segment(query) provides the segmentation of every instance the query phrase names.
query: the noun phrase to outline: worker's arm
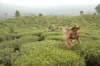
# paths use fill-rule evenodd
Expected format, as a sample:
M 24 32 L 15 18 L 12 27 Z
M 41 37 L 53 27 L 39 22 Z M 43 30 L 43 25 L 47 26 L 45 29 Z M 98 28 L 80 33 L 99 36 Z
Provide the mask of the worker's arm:
M 67 36 L 66 40 L 67 38 L 67 43 L 68 43 L 73 46 L 74 44 L 72 42 L 70 38 L 71 34 L 71 32 L 68 32 Z

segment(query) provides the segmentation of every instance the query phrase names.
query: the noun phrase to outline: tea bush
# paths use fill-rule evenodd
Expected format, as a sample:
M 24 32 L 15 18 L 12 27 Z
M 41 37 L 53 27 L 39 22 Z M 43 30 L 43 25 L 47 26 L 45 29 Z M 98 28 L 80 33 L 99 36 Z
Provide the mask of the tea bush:
M 58 40 L 62 41 L 63 39 L 63 37 L 61 36 L 49 36 L 45 39 L 50 40 L 57 40 L 60 41 Z
M 51 36 L 54 35 L 52 36 L 61 35 L 61 33 L 59 32 L 44 32 L 44 34 L 43 32 L 44 36 Z
M 100 46 L 99 48 L 100 43 L 93 41 L 87 41 L 89 42 L 86 42 L 82 45 L 78 45 L 78 44 L 74 47 L 74 51 L 81 55 L 81 56 L 85 58 L 86 66 L 99 66 L 100 64 Z
M 14 66 L 29 66 L 27 65 L 31 66 L 35 65 L 33 66 L 48 66 L 46 65 L 51 66 L 59 66 L 57 65 L 62 66 L 85 66 L 85 63 L 83 58 L 82 58 L 74 52 L 73 51 L 61 50 L 58 49 L 57 46 L 59 43 L 60 42 L 52 41 L 44 41 L 40 42 L 34 42 L 23 46 L 22 51 L 23 51 L 21 57 L 17 59 L 17 60 L 14 64 Z

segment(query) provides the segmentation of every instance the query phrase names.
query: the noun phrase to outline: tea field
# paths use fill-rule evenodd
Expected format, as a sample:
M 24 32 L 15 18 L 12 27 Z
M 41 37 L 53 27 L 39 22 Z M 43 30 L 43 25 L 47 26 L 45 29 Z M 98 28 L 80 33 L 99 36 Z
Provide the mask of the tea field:
M 3 20 L 0 20 L 0 66 L 38 66 L 100 66 L 100 15 L 82 15 L 78 16 L 70 17 L 50 16 L 25 16 L 17 18 L 11 18 Z M 69 50 L 65 47 L 65 43 L 63 40 L 62 34 L 61 31 L 61 26 L 64 24 L 69 27 L 71 27 L 76 23 L 78 23 L 80 26 L 80 31 L 79 29 L 80 36 L 82 43 L 82 45 L 80 45 L 76 42 L 74 47 L 72 48 L 74 49 Z M 50 31 L 48 27 L 52 24 L 54 24 L 56 28 L 56 30 L 54 31 Z M 16 50 L 18 51 L 15 51 Z

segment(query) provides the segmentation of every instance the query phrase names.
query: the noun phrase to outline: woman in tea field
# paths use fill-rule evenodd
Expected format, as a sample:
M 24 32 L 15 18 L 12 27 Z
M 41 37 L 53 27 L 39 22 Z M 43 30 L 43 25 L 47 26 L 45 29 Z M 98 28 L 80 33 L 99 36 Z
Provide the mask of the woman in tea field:
M 68 31 L 66 37 L 66 45 L 67 49 L 73 49 L 71 48 L 75 45 L 73 41 L 74 40 L 76 39 L 77 40 L 79 44 L 81 44 L 81 40 L 80 40 L 78 31 L 80 28 L 81 27 L 77 24 L 76 24 L 71 28 L 72 29 Z

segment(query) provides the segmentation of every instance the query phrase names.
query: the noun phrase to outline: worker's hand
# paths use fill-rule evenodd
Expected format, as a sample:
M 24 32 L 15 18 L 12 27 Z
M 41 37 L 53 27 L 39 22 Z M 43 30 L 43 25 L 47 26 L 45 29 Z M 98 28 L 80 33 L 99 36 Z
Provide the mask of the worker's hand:
M 82 43 L 79 44 L 82 45 Z
M 74 44 L 71 44 L 71 46 L 74 46 Z
M 79 42 L 80 45 L 83 45 L 81 44 L 83 43 Z

